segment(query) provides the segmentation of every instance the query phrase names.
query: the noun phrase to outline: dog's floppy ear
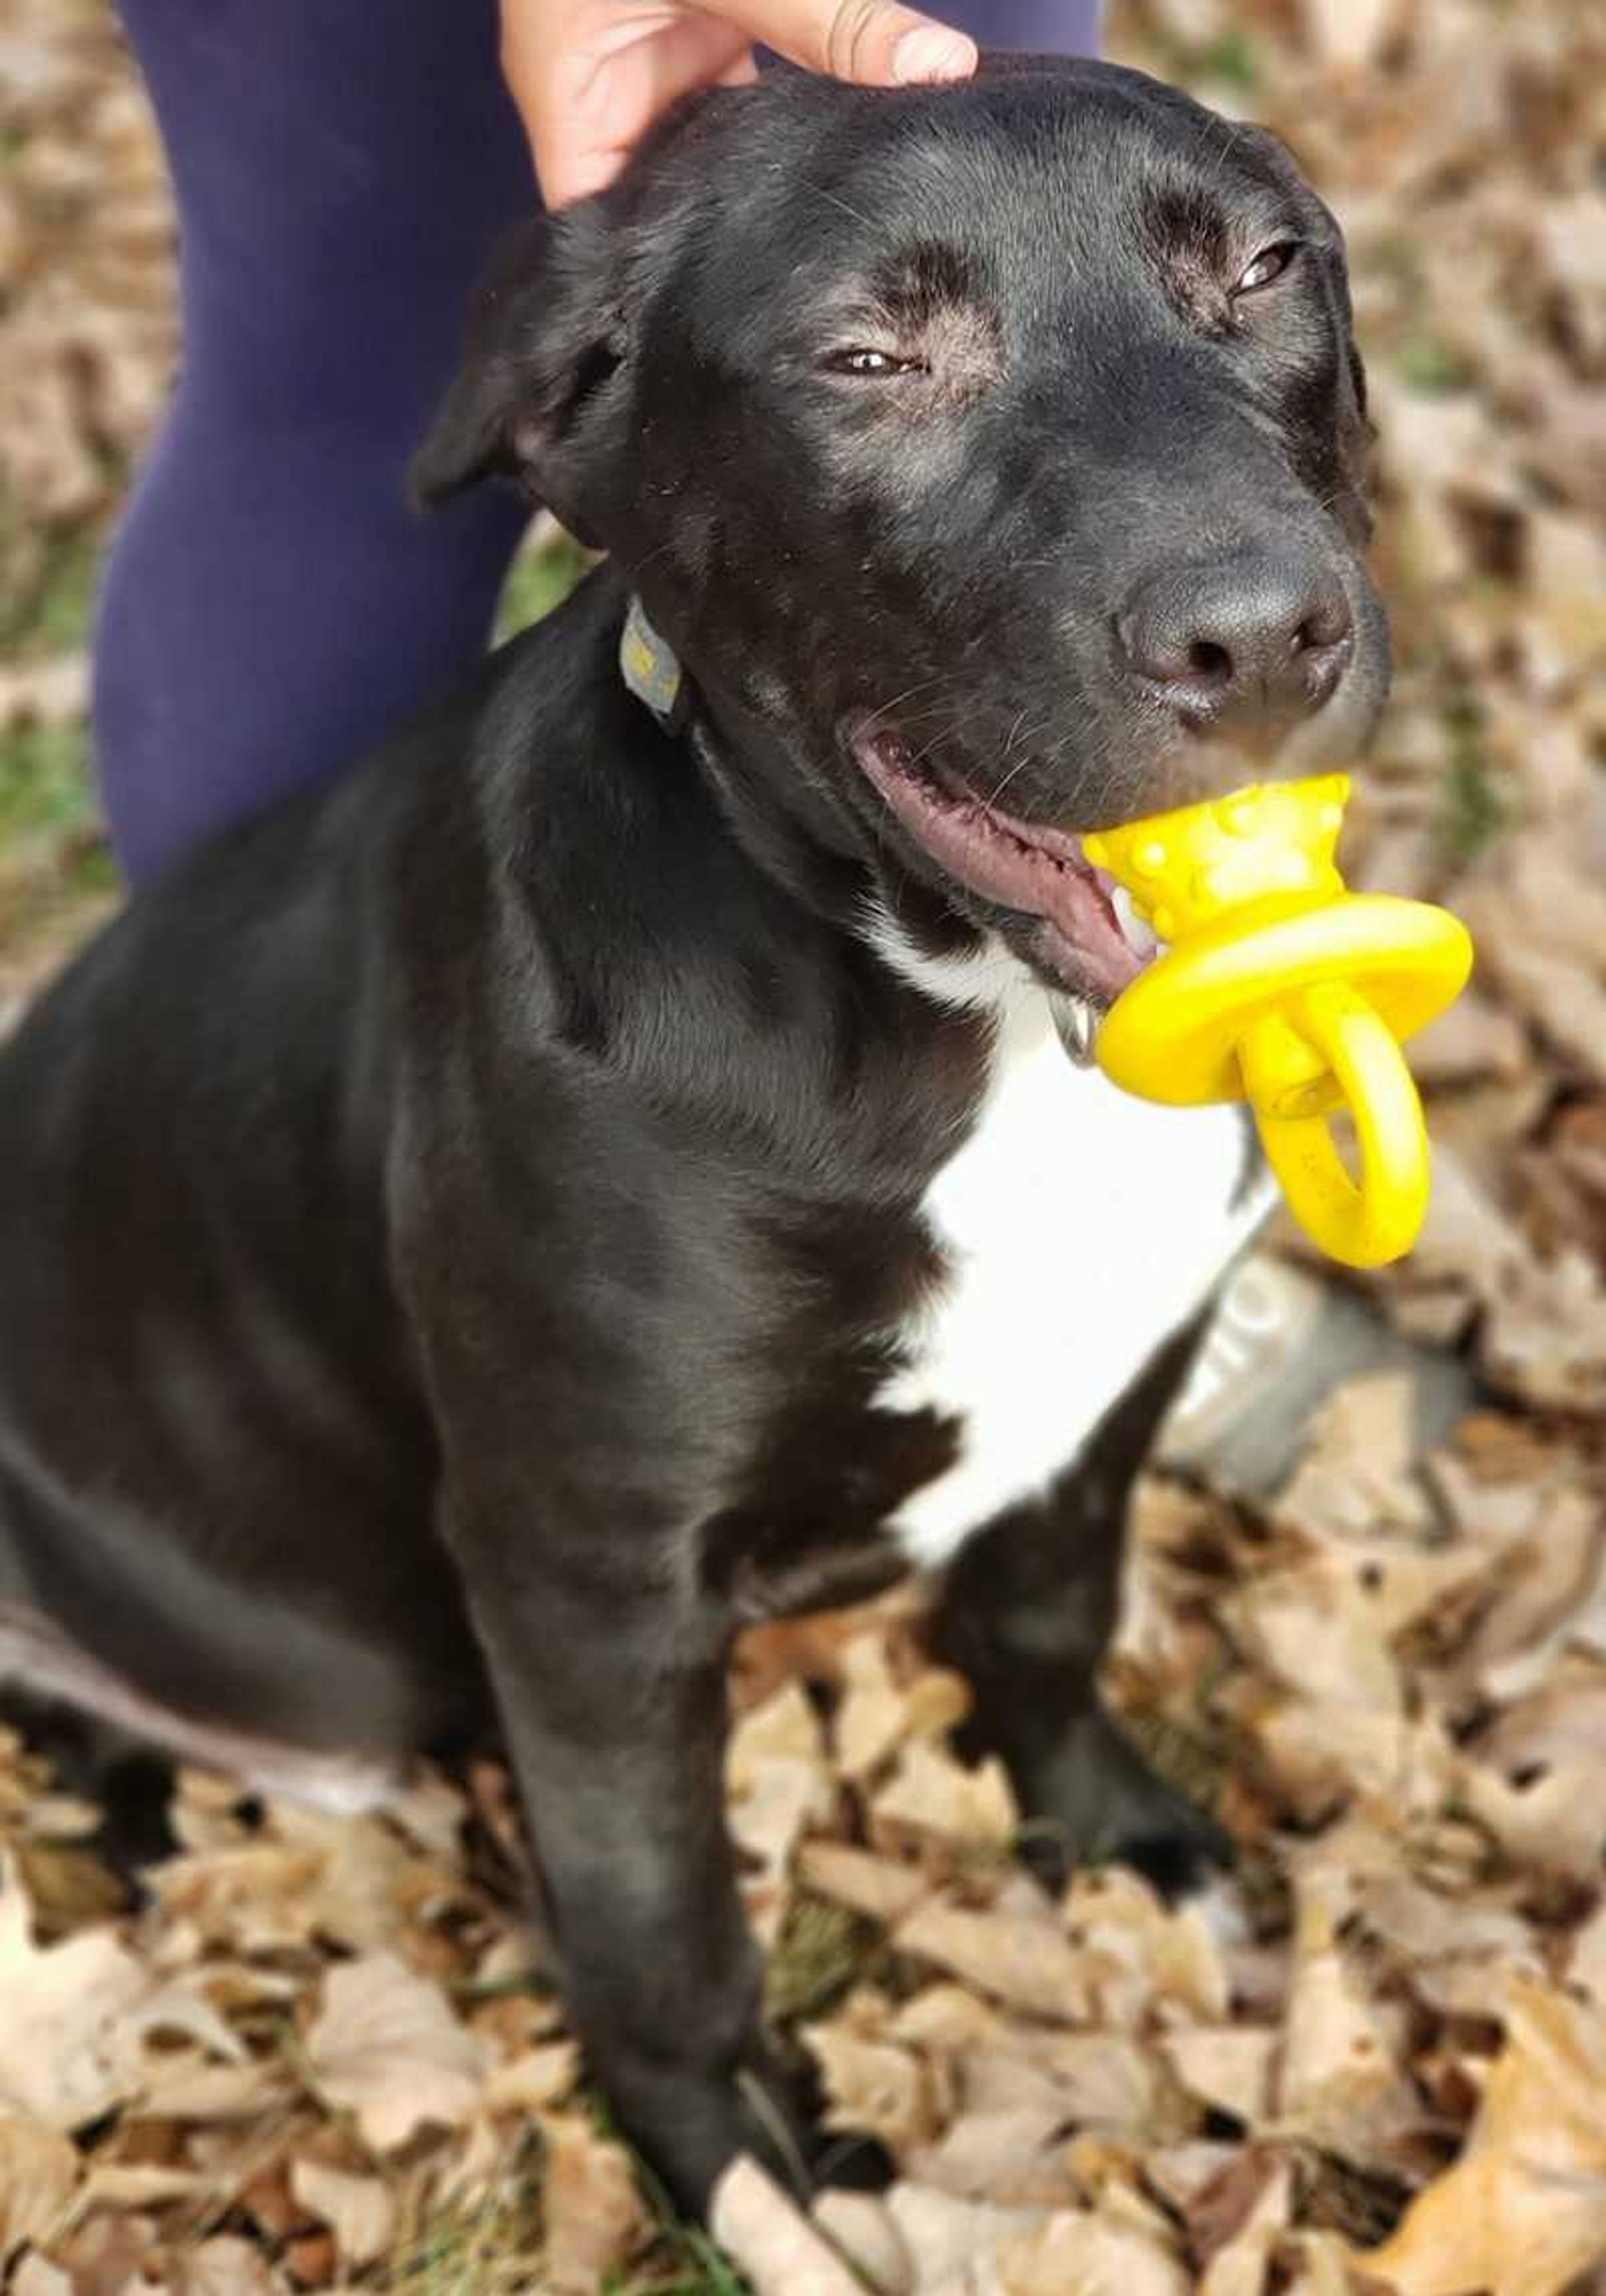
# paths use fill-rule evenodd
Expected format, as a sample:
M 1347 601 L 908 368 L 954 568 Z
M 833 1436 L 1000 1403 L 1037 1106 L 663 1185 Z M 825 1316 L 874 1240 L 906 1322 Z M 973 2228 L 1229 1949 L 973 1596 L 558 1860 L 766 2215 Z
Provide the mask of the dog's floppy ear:
M 507 474 L 584 540 L 606 510 L 597 495 L 618 460 L 619 414 L 625 398 L 630 340 L 616 279 L 620 251 L 606 201 L 597 200 L 517 226 L 499 245 L 474 304 L 464 364 L 411 467 L 412 491 L 420 504 L 435 504 L 485 476 Z

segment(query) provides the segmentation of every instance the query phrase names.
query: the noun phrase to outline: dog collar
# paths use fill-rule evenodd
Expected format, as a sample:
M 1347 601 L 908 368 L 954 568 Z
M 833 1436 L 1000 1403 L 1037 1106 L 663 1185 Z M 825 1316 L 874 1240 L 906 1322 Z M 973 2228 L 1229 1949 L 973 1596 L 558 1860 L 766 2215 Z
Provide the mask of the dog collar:
M 653 715 L 663 731 L 673 734 L 683 728 L 688 710 L 689 685 L 675 653 L 651 624 L 638 597 L 632 595 L 620 641 L 619 667 L 624 685 Z

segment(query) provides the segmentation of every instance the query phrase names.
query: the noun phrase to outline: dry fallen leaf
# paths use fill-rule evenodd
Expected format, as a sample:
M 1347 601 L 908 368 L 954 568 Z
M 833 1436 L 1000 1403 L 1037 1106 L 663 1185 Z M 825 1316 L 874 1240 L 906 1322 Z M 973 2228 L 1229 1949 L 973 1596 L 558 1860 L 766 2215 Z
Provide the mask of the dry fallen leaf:
M 91 1929 L 55 1945 L 40 1947 L 34 1941 L 30 1909 L 14 1864 L 0 1864 L 0 2105 L 65 2130 L 80 2127 L 136 2092 L 141 2076 L 142 2035 L 133 2013 L 152 1989 L 145 1969 L 109 1928 Z
M 1227 2014 L 1230 1988 L 1222 1950 L 1212 1927 L 1212 1920 L 1234 1921 L 1229 1884 L 1216 1883 L 1207 1900 L 1199 1895 L 1174 1908 L 1165 1904 L 1149 1882 L 1118 1866 L 1078 1873 L 1066 1894 L 1064 1912 L 1068 1934 L 1083 1939 L 1102 1965 L 1095 1990 L 1108 2017 L 1124 2025 L 1134 2025 L 1152 2005 L 1196 2018 L 1213 2019 Z
M 915 2296 L 911 2263 L 884 2202 L 878 2197 L 836 2187 L 827 2189 L 817 2197 L 811 2209 L 814 2219 L 841 2255 L 862 2274 L 877 2296 Z
M 1229 2163 L 1188 2197 L 1185 2212 L 1190 2249 L 1207 2267 L 1202 2284 L 1207 2296 L 1259 2296 L 1275 2248 L 1289 2226 L 1295 2203 L 1295 2176 L 1292 2160 L 1269 2150 L 1236 2151 Z
M 743 1718 L 731 1737 L 727 1761 L 730 1829 L 735 1839 L 755 1869 L 744 1889 L 749 1914 L 762 1939 L 772 1943 L 784 1916 L 787 1880 L 794 1853 L 805 1828 L 828 1819 L 836 1792 L 820 1723 L 800 1685 L 792 1682 Z
M 897 1922 L 929 1893 L 930 1881 L 916 1867 L 836 1841 L 806 1842 L 798 1859 L 801 1876 L 811 1890 L 887 1925 Z
M 497 2066 L 486 2081 L 483 2101 L 487 2110 L 535 2114 L 563 2103 L 575 2087 L 581 2070 L 579 2045 L 572 2039 L 563 2039 L 527 2050 Z
M 1065 2032 L 1011 2020 L 999 2020 L 988 2034 L 976 2036 L 963 2045 L 961 2064 L 965 2105 L 972 2112 L 1007 2112 L 1021 2108 L 1045 2109 L 1061 2127 L 1132 2132 L 1148 2128 L 1159 2103 L 1164 2078 L 1152 2044 L 1125 2032 L 1099 2030 Z
M 900 1952 L 937 1964 L 1009 2005 L 1045 2016 L 1073 2021 L 1088 2014 L 1092 2004 L 1088 1956 L 1073 1946 L 1050 1920 L 1023 1915 L 971 1911 L 934 1900 L 918 1908 L 898 1926 L 894 1938 Z
M 1463 2296 L 1470 2289 L 1488 2289 L 1493 2296 L 1556 2296 L 1606 2257 L 1606 2018 L 1535 1979 L 1518 1979 L 1507 1996 L 1505 2045 L 1487 2076 L 1482 2103 L 1461 2159 L 1416 2200 L 1396 2234 L 1363 2262 L 1405 2296 Z
M 984 1849 L 1004 1850 L 1013 1841 L 1018 1822 L 1014 1799 L 1001 1764 L 992 1759 L 972 1768 L 962 1764 L 943 1748 L 922 1741 L 904 1746 L 891 1778 L 875 1794 L 870 1806 L 878 1828 Z
M 172 2267 L 173 2296 L 284 2296 L 286 2282 L 268 2267 L 260 2251 L 243 2239 L 221 2237 L 208 2241 L 193 2251 L 176 2257 Z
M 8 2284 L 11 2296 L 75 2296 L 74 2284 L 69 2275 L 35 2251 L 20 2259 Z
M 1297 1908 L 1294 1959 L 1273 2103 L 1280 2126 L 1342 2157 L 1365 2164 L 1392 2162 L 1401 2138 L 1422 2127 L 1423 2108 L 1404 2065 L 1405 2020 L 1371 1985 L 1363 1959 L 1348 1947 L 1346 1920 L 1351 1903 L 1349 1867 L 1336 1849 L 1325 1848 L 1308 1859 L 1296 1879 Z
M 1253 2128 L 1264 2119 L 1270 2108 L 1272 2076 L 1281 2043 L 1277 2033 L 1257 2028 L 1183 2028 L 1163 2037 L 1159 2045 L 1177 2078 L 1194 2096 Z
M 645 2215 L 627 2157 L 620 2146 L 599 2136 L 589 2122 L 574 2115 L 551 2116 L 542 2122 L 547 2157 L 542 2189 L 545 2243 L 542 2262 L 544 2283 L 556 2296 L 597 2296 L 606 2277 L 623 2263 L 641 2237 Z
M 76 2148 L 61 2131 L 39 2121 L 8 2116 L 0 2120 L 0 2263 L 26 2243 L 45 2239 L 54 2231 L 77 2185 L 82 2164 Z
M 801 2028 L 802 2036 L 819 2067 L 828 2106 L 826 2125 L 838 2130 L 861 2129 L 894 2145 L 907 2145 L 929 2132 L 931 2115 L 927 2083 L 918 2059 L 908 2050 L 890 2042 L 868 2039 L 852 2032 L 843 2020 Z
M 863 1779 L 887 1758 L 909 1733 L 908 1708 L 904 1693 L 895 1681 L 882 1636 L 868 1633 L 855 1636 L 843 1651 L 844 1694 L 834 1721 L 833 1734 L 837 1764 L 844 1778 Z
M 338 2170 L 308 2156 L 297 2159 L 291 2169 L 291 2188 L 297 2203 L 329 2227 L 342 2263 L 358 2268 L 374 2262 L 391 2246 L 398 2225 L 395 2198 L 379 2177 Z
M 1001 2110 L 974 2109 L 970 2099 L 934 2144 L 903 2150 L 906 2173 L 921 2185 L 953 2197 L 1016 2208 L 1053 2209 L 1075 2202 L 1080 2196 L 1066 2140 L 1068 2119 L 1063 2102 L 1050 2095 Z
M 914 2289 L 937 2296 L 969 2296 L 969 2291 L 997 2290 L 996 2261 L 1005 2242 L 1037 2231 L 1047 2218 L 1044 2211 L 1034 2209 L 1011 2209 L 955 2198 L 915 2184 L 900 2183 L 887 2195 L 886 2206 L 902 2246 L 910 2261 Z
M 145 2268 L 160 2242 L 155 2220 L 144 2213 L 103 2212 L 91 2214 L 60 2243 L 58 2252 L 71 2278 L 76 2296 L 119 2296 L 150 2277 Z
M 391 1956 L 378 1953 L 330 1969 L 325 1982 L 322 2008 L 306 2037 L 306 2062 L 319 2087 L 336 2104 L 354 2113 L 366 2141 L 383 2151 L 399 2147 L 424 2125 L 456 2127 L 466 2120 L 480 2098 L 486 2070 L 482 2046 L 457 2021 L 439 1988 L 419 1979 Z
M 1072 2289 L 1081 2296 L 1187 2296 L 1191 2282 L 1177 2257 L 1138 2233 L 1116 2226 L 1091 2214 L 1065 2211 L 1054 2214 L 1040 2230 L 1002 2246 L 998 2265 L 999 2284 L 1005 2296 L 1063 2296 Z
M 744 2156 L 725 2172 L 715 2190 L 709 2219 L 715 2237 L 738 2265 L 758 2296 L 860 2296 L 861 2284 L 816 2228 L 754 2161 Z
M 1294 1473 L 1275 1504 L 1278 1514 L 1306 1533 L 1375 1535 L 1382 1530 L 1420 1532 L 1431 1523 L 1431 1510 L 1419 1474 L 1412 1415 L 1415 1406 L 1414 1385 L 1409 1372 L 1393 1370 L 1354 1377 L 1341 1384 L 1317 1411 Z

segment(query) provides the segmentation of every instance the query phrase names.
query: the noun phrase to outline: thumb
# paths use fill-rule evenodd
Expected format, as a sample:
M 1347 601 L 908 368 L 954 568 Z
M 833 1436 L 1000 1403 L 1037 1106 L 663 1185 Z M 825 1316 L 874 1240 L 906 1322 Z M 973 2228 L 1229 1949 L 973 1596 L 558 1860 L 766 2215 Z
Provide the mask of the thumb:
M 728 0 L 715 12 L 739 22 L 755 38 L 795 63 L 844 80 L 875 86 L 942 82 L 968 78 L 976 70 L 979 52 L 969 37 L 893 0 Z

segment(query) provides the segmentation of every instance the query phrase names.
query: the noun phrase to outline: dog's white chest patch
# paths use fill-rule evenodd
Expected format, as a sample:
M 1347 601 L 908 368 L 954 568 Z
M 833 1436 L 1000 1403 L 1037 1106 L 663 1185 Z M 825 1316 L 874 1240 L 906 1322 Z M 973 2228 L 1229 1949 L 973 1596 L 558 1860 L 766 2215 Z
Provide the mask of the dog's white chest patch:
M 891 1528 L 916 1565 L 937 1566 L 1005 1505 L 1042 1490 L 1075 1459 L 1096 1425 L 1158 1348 L 1198 1307 L 1264 1218 L 1272 1196 L 1269 1182 L 1245 1189 L 1246 1137 L 1239 1111 L 1163 1109 L 1124 1095 L 1096 1070 L 1075 1067 L 1060 1045 L 1046 996 L 1010 958 L 987 962 L 998 1027 L 989 1088 L 973 1130 L 929 1185 L 922 1208 L 948 1272 L 897 1334 L 904 1360 L 877 1398 L 884 1408 L 933 1411 L 954 1422 L 961 1447 L 954 1464 L 905 1501 Z M 884 951 L 923 985 L 959 1002 L 954 987 L 878 935 Z

